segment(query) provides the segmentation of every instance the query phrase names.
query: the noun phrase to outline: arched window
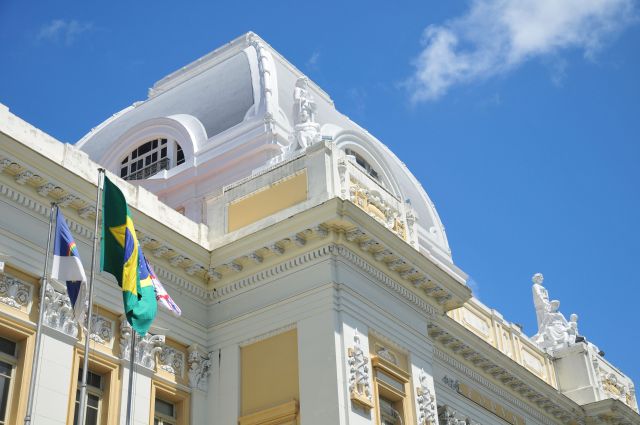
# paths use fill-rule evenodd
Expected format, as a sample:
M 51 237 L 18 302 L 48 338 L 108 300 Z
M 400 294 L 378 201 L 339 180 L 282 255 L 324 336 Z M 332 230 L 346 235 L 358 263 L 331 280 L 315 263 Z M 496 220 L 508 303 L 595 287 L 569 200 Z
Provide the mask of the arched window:
M 135 149 L 121 161 L 120 177 L 126 180 L 135 180 L 144 179 L 152 176 L 162 170 L 167 170 L 185 162 L 184 152 L 178 143 L 174 142 L 168 142 L 167 138 L 162 138 L 149 141 L 139 146 Z
M 356 164 L 360 166 L 363 170 L 373 178 L 379 182 L 380 182 L 379 176 L 377 171 L 359 154 L 351 149 L 346 148 L 345 151 L 346 155 L 355 157 Z

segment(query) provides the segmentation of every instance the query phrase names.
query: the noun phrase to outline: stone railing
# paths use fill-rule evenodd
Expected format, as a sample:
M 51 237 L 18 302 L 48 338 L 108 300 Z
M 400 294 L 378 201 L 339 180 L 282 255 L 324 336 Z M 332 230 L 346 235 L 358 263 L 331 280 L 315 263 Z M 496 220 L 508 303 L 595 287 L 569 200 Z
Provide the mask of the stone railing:
M 500 313 L 485 306 L 473 297 L 462 307 L 447 313 L 453 319 L 513 360 L 550 385 L 557 388 L 553 361 L 526 336 L 518 325 L 506 321 Z

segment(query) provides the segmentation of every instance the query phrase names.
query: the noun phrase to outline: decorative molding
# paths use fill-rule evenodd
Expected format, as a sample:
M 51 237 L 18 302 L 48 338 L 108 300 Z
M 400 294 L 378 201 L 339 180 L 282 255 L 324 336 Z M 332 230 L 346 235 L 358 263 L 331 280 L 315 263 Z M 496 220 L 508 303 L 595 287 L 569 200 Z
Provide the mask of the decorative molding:
M 49 205 L 45 205 L 12 188 L 12 187 L 0 184 L 0 194 L 13 202 L 26 208 L 44 217 L 48 220 L 50 209 Z M 70 229 L 74 233 L 88 239 L 93 239 L 93 230 L 86 227 L 70 218 L 67 215 L 65 218 Z
M 25 184 L 33 178 L 37 176 L 32 172 L 28 170 L 26 170 L 19 173 L 14 176 L 16 183 L 23 185 Z
M 27 313 L 30 311 L 33 295 L 33 286 L 16 278 L 0 272 L 0 302 L 20 310 L 24 309 Z
M 359 227 L 344 232 L 347 241 L 357 244 L 363 251 L 371 253 L 375 260 L 385 265 L 392 271 L 398 273 L 401 278 L 410 283 L 415 287 L 425 292 L 425 294 L 435 299 L 438 304 L 442 305 L 453 299 L 453 295 L 449 291 L 442 287 L 432 280 L 431 276 L 413 265 L 407 260 L 387 249 L 377 240 L 369 235 Z M 374 251 L 374 248 L 380 248 Z
M 109 319 L 94 313 L 91 322 L 91 332 L 89 338 L 94 341 L 100 344 L 112 347 L 113 342 L 114 338 L 114 334 L 115 322 Z
M 418 425 L 435 425 L 437 412 L 436 408 L 435 397 L 428 384 L 430 378 L 423 369 L 421 369 L 418 377 L 419 381 L 419 385 L 416 389 L 416 404 L 419 412 L 418 421 Z
M 161 349 L 158 356 L 158 362 L 159 368 L 167 372 L 175 375 L 179 377 L 182 377 L 184 373 L 185 355 L 180 351 L 170 346 L 164 345 Z
M 290 323 L 280 327 L 251 337 L 240 342 L 239 345 L 241 347 L 247 346 L 286 332 L 296 328 L 296 323 Z
M 4 171 L 7 168 L 14 164 L 12 161 L 7 158 L 4 158 L 0 159 L 0 173 Z
M 442 425 L 480 425 L 479 423 L 474 421 L 467 417 L 461 418 L 456 411 L 447 405 L 440 405 L 437 409 L 439 424 Z
M 190 293 L 192 296 L 201 301 L 206 295 L 207 291 L 201 286 L 183 278 L 173 273 L 161 266 L 154 264 L 153 268 L 159 278 L 164 282 L 169 281 L 175 284 L 178 288 L 182 289 L 186 292 Z
M 153 250 L 153 255 L 158 258 L 161 258 L 171 250 L 166 246 L 163 245 Z
M 156 355 L 162 351 L 165 341 L 165 335 L 153 335 L 149 333 L 142 338 L 138 339 L 135 349 L 135 362 L 142 367 L 153 370 L 156 365 Z M 130 356 L 131 339 L 133 330 L 127 321 L 126 316 L 122 315 L 120 318 L 120 331 L 121 335 L 120 340 L 120 359 L 128 361 Z
M 377 281 L 382 283 L 394 292 L 413 304 L 430 317 L 433 317 L 436 313 L 436 309 L 414 293 L 390 278 L 387 275 L 371 265 L 370 263 L 347 248 L 343 246 L 337 246 L 336 253 L 353 264 L 373 278 Z
M 208 293 L 209 299 L 216 300 L 227 297 L 239 291 L 248 289 L 263 281 L 271 278 L 315 260 L 331 255 L 335 249 L 335 245 L 331 244 L 305 253 L 299 256 L 252 275 L 231 283 Z
M 46 197 L 47 197 L 50 192 L 55 189 L 57 189 L 55 185 L 51 183 L 46 183 L 46 184 L 39 186 L 36 190 L 41 196 Z
M 356 329 L 354 336 L 354 342 L 353 346 L 348 348 L 347 353 L 347 363 L 349 371 L 349 388 L 351 401 L 367 409 L 371 409 L 373 407 L 371 387 L 369 371 L 369 358 L 365 354 L 360 344 L 360 337 Z
M 480 374 L 449 355 L 438 348 L 434 346 L 434 356 L 459 372 L 513 405 L 524 411 L 544 424 L 549 425 L 557 424 L 549 418 L 519 399 L 515 398 L 509 393 L 491 382 Z M 525 384 L 519 392 L 526 396 L 533 403 L 542 406 L 545 401 L 550 402 L 547 398 Z M 561 419 L 567 423 L 573 420 L 578 420 L 580 416 L 576 416 L 574 412 L 570 412 L 563 409 L 565 419 Z M 448 382 L 447 386 L 451 387 Z M 491 372 L 491 369 L 486 370 Z M 452 387 L 456 391 L 458 390 Z
M 211 353 L 204 352 L 198 345 L 194 344 L 188 348 L 188 367 L 189 365 L 188 374 L 189 386 L 192 388 L 201 390 L 206 392 L 208 389 L 208 378 L 210 374 L 211 362 Z
M 186 260 L 188 260 L 188 258 L 182 255 L 177 255 L 169 259 L 169 262 L 172 266 L 177 267 L 181 264 Z
M 44 324 L 52 328 L 60 331 L 74 338 L 78 337 L 79 326 L 73 314 L 73 309 L 68 294 L 55 291 L 51 285 L 47 284 L 45 291 L 45 299 Z

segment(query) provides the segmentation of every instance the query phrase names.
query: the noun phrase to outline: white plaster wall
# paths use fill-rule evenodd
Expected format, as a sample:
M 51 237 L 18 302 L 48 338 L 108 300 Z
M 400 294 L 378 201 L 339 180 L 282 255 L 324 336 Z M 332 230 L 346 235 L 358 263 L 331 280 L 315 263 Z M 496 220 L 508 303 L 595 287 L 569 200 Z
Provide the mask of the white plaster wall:
M 73 346 L 69 344 L 71 338 L 52 329 L 43 327 L 45 331 L 42 335 L 40 357 L 34 403 L 34 414 L 33 423 L 40 425 L 66 425 L 70 386 L 73 379 L 78 379 L 72 375 Z
M 220 360 L 214 357 L 213 362 L 216 370 L 212 377 L 213 385 L 211 385 L 209 393 L 211 410 L 210 409 L 208 424 L 236 424 L 238 419 L 240 410 L 240 350 L 238 345 L 233 344 L 220 349 Z
M 342 413 L 344 407 L 343 386 L 337 384 L 341 381 L 342 371 L 336 361 L 336 348 L 341 347 L 340 342 L 337 315 L 335 311 L 326 311 L 297 322 L 299 377 L 300 407 L 301 423 L 305 425 L 323 425 L 328 423 L 341 425 L 345 423 Z
M 149 425 L 149 419 L 151 403 L 151 379 L 149 375 L 149 371 L 142 370 L 141 366 L 137 365 L 134 370 L 133 385 L 133 390 L 132 425 Z M 126 424 L 127 403 L 129 379 L 129 368 L 128 362 L 123 362 L 120 369 L 122 388 L 120 404 L 120 424 Z M 117 392 L 114 396 L 118 396 Z
M 201 390 L 195 389 L 191 392 L 190 414 L 190 418 L 191 424 L 203 424 L 207 423 L 207 415 L 208 411 L 207 402 L 207 393 Z

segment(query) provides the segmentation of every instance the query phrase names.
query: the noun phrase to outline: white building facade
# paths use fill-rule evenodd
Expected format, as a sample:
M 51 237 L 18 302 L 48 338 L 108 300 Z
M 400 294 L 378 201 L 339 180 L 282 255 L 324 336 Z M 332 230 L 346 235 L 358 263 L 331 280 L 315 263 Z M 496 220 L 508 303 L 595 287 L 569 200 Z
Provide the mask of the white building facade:
M 0 106 L 0 392 L 0 424 L 22 424 L 31 372 L 50 203 L 56 201 L 66 216 L 88 273 L 92 241 L 98 168 L 103 166 L 127 197 L 141 245 L 159 276 L 184 313 L 179 319 L 161 310 L 151 334 L 138 343 L 134 382 L 134 424 L 303 424 L 419 424 L 640 424 L 633 383 L 579 334 L 576 316 L 566 320 L 544 287 L 541 274 L 534 277 L 533 291 L 540 332 L 532 338 L 473 297 L 464 272 L 454 264 L 443 225 L 427 193 L 403 163 L 381 142 L 336 110 L 329 96 L 255 34 L 250 32 L 157 82 L 146 99 L 110 117 L 73 146 L 56 141 Z M 89 423 L 125 424 L 131 330 L 122 316 L 121 291 L 109 275 L 97 273 L 90 347 Z M 74 321 L 64 288 L 53 283 L 46 291 L 43 340 L 36 390 L 34 424 L 74 424 L 77 387 L 85 334 Z

